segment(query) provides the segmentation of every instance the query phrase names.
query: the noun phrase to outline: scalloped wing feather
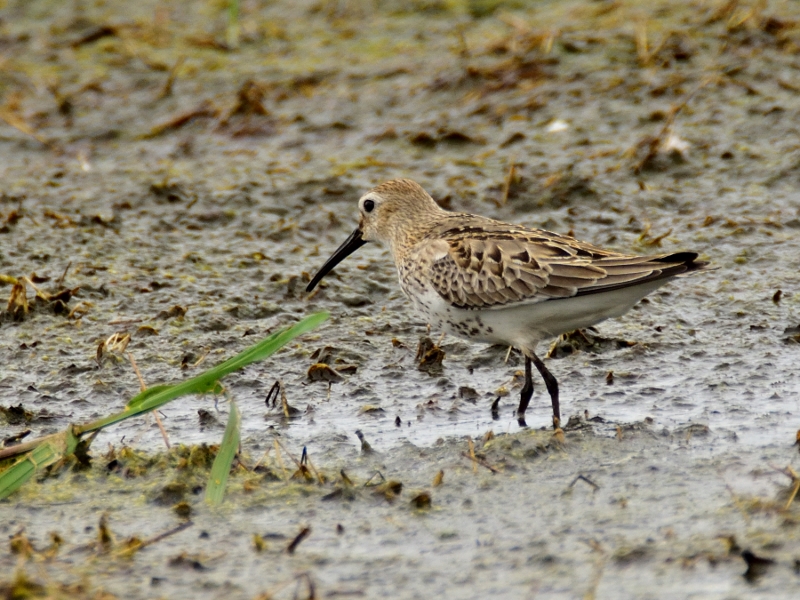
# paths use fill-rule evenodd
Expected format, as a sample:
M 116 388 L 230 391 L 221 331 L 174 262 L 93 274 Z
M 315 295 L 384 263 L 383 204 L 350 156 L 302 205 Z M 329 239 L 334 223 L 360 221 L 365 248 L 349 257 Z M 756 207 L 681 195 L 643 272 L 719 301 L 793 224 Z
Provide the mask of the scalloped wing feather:
M 435 291 L 450 304 L 460 308 L 500 308 L 511 304 L 532 303 L 605 291 L 672 277 L 690 269 L 696 254 L 684 253 L 674 255 L 630 256 L 612 252 L 578 241 L 573 238 L 539 230 L 526 229 L 488 220 L 480 224 L 438 228 L 430 234 L 414 254 L 427 253 L 433 258 L 430 264 L 430 282 Z

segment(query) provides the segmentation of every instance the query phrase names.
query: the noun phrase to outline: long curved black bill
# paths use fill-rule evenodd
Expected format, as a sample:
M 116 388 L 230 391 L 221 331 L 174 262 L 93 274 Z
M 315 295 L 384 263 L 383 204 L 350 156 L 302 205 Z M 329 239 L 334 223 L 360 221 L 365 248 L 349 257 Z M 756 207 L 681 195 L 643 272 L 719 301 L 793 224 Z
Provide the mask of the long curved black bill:
M 362 237 L 361 229 L 357 228 L 334 253 L 324 264 L 314 276 L 306 288 L 306 292 L 311 292 L 324 277 L 348 256 L 367 243 Z

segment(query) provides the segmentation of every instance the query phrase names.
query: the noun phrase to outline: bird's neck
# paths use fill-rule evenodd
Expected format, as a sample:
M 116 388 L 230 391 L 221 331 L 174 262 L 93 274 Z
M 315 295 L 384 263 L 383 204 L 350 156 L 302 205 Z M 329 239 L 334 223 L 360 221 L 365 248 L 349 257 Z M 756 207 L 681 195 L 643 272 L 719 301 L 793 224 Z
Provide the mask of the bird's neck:
M 419 243 L 428 237 L 433 229 L 441 223 L 442 218 L 448 214 L 448 212 L 436 207 L 436 210 L 427 211 L 415 216 L 413 220 L 404 222 L 393 229 L 391 235 L 388 240 L 391 250 L 395 258 L 405 255 Z

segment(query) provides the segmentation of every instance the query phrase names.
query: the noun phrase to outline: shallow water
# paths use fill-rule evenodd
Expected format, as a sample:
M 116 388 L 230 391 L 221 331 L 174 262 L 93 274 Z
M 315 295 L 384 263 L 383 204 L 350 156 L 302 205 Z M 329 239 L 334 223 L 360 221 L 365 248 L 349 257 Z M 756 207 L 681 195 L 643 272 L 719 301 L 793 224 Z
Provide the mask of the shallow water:
M 1 505 L 0 531 L 9 536 L 23 529 L 39 550 L 54 529 L 67 541 L 55 558 L 34 566 L 0 547 L 0 581 L 6 586 L 16 571 L 53 585 L 78 582 L 123 597 L 291 597 L 297 573 L 309 573 L 319 596 L 677 598 L 792 597 L 800 551 L 797 502 L 784 509 L 789 478 L 777 470 L 797 465 L 798 364 L 800 220 L 796 29 L 767 25 L 800 20 L 794 3 L 775 3 L 737 29 L 705 5 L 553 3 L 476 18 L 448 8 L 419 15 L 397 6 L 246 4 L 242 49 L 230 53 L 207 47 L 204 30 L 221 40 L 224 17 L 202 3 L 139 3 L 123 16 L 113 6 L 73 7 L 40 3 L 11 4 L 0 26 L 5 71 L 0 81 L 7 106 L 49 141 L 47 146 L 19 130 L 0 123 L 0 275 L 50 277 L 37 285 L 52 293 L 65 270 L 64 287 L 81 287 L 67 308 L 84 307 L 70 318 L 40 305 L 19 322 L 4 315 L 0 327 L 0 406 L 31 410 L 30 423 L 0 421 L 3 438 L 29 428 L 33 437 L 108 414 L 139 392 L 138 378 L 126 360 L 95 361 L 98 343 L 118 331 L 132 334 L 131 351 L 147 384 L 185 379 L 311 311 L 329 310 L 332 319 L 270 359 L 225 380 L 243 413 L 243 450 L 251 467 L 277 438 L 296 457 L 305 445 L 317 468 L 337 483 L 322 486 L 257 479 L 254 473 L 235 472 L 225 506 L 211 511 L 197 494 L 187 494 L 194 525 L 123 560 L 81 547 L 96 538 L 99 514 L 107 512 L 118 543 L 129 536 L 154 537 L 182 520 L 153 499 L 167 482 L 188 476 L 168 467 L 131 480 L 103 470 L 107 445 L 161 453 L 162 438 L 153 420 L 131 420 L 101 433 L 93 444 L 94 469 L 30 485 Z M 539 380 L 523 431 L 516 422 L 519 356 L 447 336 L 442 370 L 418 371 L 414 353 L 427 327 L 406 305 L 387 250 L 369 245 L 343 263 L 312 298 L 303 293 L 304 282 L 354 228 L 358 195 L 387 178 L 412 176 L 448 208 L 554 230 L 626 252 L 698 251 L 718 269 L 671 282 L 622 318 L 598 325 L 598 336 L 633 343 L 548 360 L 562 387 L 562 415 L 598 417 L 559 441 L 551 436 L 549 400 Z M 160 411 L 173 444 L 219 443 L 227 415 L 225 403 L 208 397 L 182 400 Z M 660 133 L 671 109 L 684 102 L 671 131 L 690 146 L 683 157 L 659 154 L 639 173 L 646 138 Z M 748 583 L 739 550 L 729 551 L 728 535 L 743 549 L 777 560 L 764 576 Z M 307 380 L 313 352 L 327 348 L 328 362 L 345 377 L 331 386 Z M 234 113 L 244 81 L 261 84 L 266 115 Z M 282 380 L 288 402 L 304 414 L 288 421 L 263 401 L 276 378 Z M 405 485 L 393 503 L 362 486 L 376 471 Z M 358 489 L 351 500 L 322 501 L 340 481 L 343 468 Z M 205 102 L 219 109 L 154 135 L 159 127 Z M 633 23 L 646 18 L 650 60 L 637 55 Z M 122 28 L 93 42 L 71 45 L 107 22 Z M 495 473 L 464 458 L 468 435 Z M 293 555 L 283 549 L 304 525 L 313 531 Z M 171 94 L 160 99 L 171 66 L 184 55 Z M 420 511 L 409 504 L 422 489 L 432 494 L 432 508 Z M 511 162 L 518 176 L 503 204 L 503 189 Z M 506 392 L 497 421 L 489 409 L 502 387 Z M 188 309 L 183 318 L 157 316 L 177 304 Z M 256 552 L 251 534 L 266 535 L 268 549 Z M 200 425 L 200 408 L 210 411 L 219 424 Z M 202 569 L 174 559 L 184 553 L 195 555 Z M 362 455 L 357 429 L 376 452 Z M 71 106 L 60 110 L 52 81 Z M 476 398 L 458 397 L 462 386 L 476 390 Z M 443 486 L 431 485 L 438 470 L 445 471 Z M 453 23 L 463 28 L 466 54 Z M 272 453 L 268 468 L 283 473 Z

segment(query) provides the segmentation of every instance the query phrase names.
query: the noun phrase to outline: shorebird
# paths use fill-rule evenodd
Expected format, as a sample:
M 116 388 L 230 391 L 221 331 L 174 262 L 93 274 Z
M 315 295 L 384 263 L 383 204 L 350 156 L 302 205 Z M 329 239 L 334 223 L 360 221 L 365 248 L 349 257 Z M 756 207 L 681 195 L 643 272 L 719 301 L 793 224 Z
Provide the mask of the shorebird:
M 472 341 L 513 346 L 521 351 L 525 359 L 525 378 L 516 415 L 522 425 L 533 391 L 532 364 L 539 370 L 551 398 L 554 428 L 561 422 L 558 382 L 535 352 L 539 342 L 625 314 L 637 301 L 676 277 L 706 269 L 708 263 L 698 260 L 698 253 L 684 252 L 646 256 L 629 255 L 607 250 L 558 233 L 510 224 L 481 216 L 446 211 L 418 184 L 406 178 L 384 182 L 359 198 L 360 224 L 319 270 L 305 289 L 309 292 L 344 259 L 369 241 L 388 245 L 393 256 L 403 292 L 432 327 Z

